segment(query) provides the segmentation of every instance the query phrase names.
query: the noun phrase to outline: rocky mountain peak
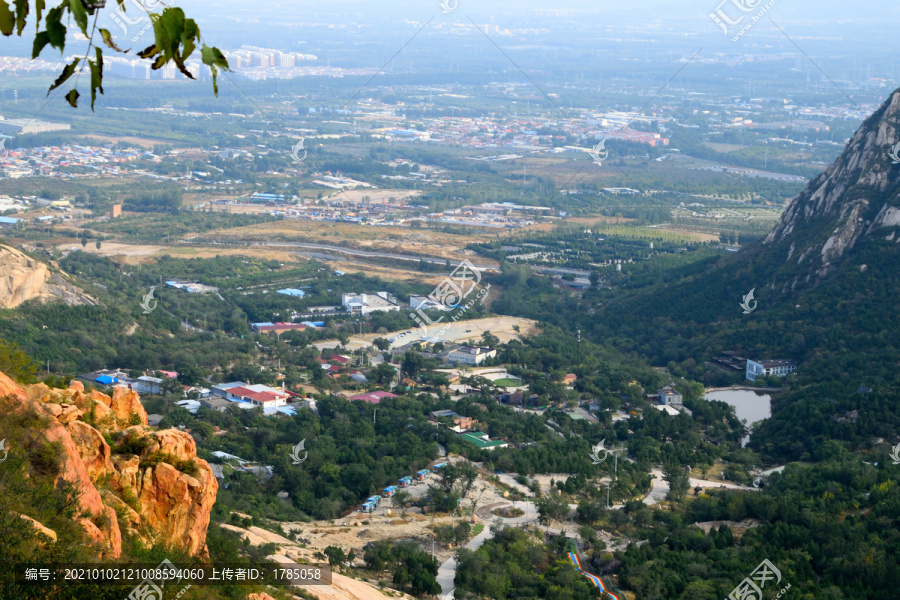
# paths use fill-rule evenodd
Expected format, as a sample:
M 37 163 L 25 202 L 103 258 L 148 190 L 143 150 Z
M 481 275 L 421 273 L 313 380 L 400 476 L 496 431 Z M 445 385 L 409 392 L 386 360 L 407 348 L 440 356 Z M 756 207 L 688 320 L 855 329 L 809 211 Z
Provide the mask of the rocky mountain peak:
M 762 244 L 775 248 L 783 246 L 785 263 L 800 265 L 822 277 L 830 273 L 838 262 L 866 236 L 882 234 L 893 242 L 895 232 L 886 230 L 900 225 L 900 142 L 900 90 L 896 90 L 886 101 L 858 130 L 841 155 L 826 171 L 812 181 L 790 205 L 773 231 L 768 236 Z

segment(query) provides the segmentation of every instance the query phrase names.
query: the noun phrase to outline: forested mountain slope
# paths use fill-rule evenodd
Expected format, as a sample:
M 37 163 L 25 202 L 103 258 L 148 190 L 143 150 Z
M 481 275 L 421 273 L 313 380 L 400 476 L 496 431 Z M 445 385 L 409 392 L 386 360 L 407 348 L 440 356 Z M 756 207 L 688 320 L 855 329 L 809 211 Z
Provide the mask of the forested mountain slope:
M 685 375 L 700 377 L 711 372 L 707 361 L 726 349 L 754 358 L 794 358 L 801 364 L 797 375 L 776 401 L 773 418 L 753 437 L 756 448 L 778 458 L 818 458 L 827 439 L 841 440 L 854 450 L 881 438 L 895 441 L 900 433 L 900 409 L 896 373 L 900 358 L 900 315 L 895 298 L 900 290 L 900 163 L 892 157 L 893 145 L 900 141 L 900 91 L 896 91 L 860 128 L 840 157 L 796 198 L 768 237 L 743 249 L 740 253 L 689 267 L 677 279 L 615 295 L 583 325 L 623 348 L 634 350 Z M 753 288 L 757 309 L 746 315 L 739 303 Z M 870 393 L 856 393 L 860 386 L 874 389 Z

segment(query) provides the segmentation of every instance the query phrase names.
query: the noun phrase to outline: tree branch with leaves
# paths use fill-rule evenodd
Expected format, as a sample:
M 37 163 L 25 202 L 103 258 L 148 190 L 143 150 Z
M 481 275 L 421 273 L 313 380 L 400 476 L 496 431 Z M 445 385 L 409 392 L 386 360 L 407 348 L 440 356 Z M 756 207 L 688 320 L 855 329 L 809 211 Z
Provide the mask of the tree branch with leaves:
M 46 0 L 34 0 L 35 13 L 31 15 L 30 0 L 0 0 L 0 33 L 7 37 L 14 35 L 22 37 L 31 16 L 36 27 L 31 58 L 37 59 L 48 46 L 59 51 L 62 57 L 66 46 L 66 38 L 73 24 L 89 40 L 84 56 L 67 64 L 48 90 L 48 95 L 75 77 L 72 89 L 64 96 L 71 106 L 77 108 L 79 98 L 78 83 L 81 74 L 87 69 L 90 75 L 91 108 L 94 109 L 97 93 L 103 94 L 103 48 L 94 42 L 97 33 L 108 50 L 126 54 L 132 51 L 119 48 L 109 30 L 98 26 L 99 14 L 106 4 L 106 0 L 63 0 L 48 10 Z M 152 70 L 158 70 L 172 63 L 186 78 L 195 79 L 184 63 L 193 55 L 199 43 L 201 62 L 211 69 L 214 93 L 218 95 L 217 77 L 219 70 L 230 71 L 227 60 L 221 51 L 204 43 L 199 28 L 194 20 L 186 17 L 182 8 L 166 7 L 159 13 L 151 12 L 141 4 L 150 17 L 154 32 L 154 43 L 136 54 L 141 59 L 152 61 Z M 115 0 L 120 10 L 125 11 L 126 0 Z

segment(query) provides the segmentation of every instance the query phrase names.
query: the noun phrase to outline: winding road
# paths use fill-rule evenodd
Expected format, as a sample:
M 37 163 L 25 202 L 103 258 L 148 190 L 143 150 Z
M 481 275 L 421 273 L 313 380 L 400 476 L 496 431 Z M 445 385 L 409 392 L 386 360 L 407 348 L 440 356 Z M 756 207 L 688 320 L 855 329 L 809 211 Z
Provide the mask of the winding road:
M 525 525 L 537 521 L 537 511 L 532 502 L 522 501 L 509 501 L 505 506 L 511 505 L 523 511 L 524 515 L 517 517 L 506 518 L 494 516 L 490 520 L 486 519 L 480 520 L 485 526 L 484 530 L 467 543 L 465 548 L 469 550 L 476 550 L 492 537 L 491 525 L 501 521 L 504 525 L 515 526 Z M 441 600 L 448 600 L 453 599 L 454 583 L 457 567 L 456 558 L 452 557 L 439 566 L 437 581 L 441 588 Z M 499 506 L 492 506 L 491 510 L 501 507 Z

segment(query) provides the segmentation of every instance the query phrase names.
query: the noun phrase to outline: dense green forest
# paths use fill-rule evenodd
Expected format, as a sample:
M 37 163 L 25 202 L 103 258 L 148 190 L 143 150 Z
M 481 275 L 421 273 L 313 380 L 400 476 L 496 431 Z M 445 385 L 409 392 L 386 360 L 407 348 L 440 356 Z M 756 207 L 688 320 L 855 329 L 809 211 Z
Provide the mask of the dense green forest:
M 871 455 L 872 463 L 862 462 L 858 456 L 847 453 L 838 442 L 829 442 L 826 458 L 816 467 L 789 466 L 782 475 L 774 475 L 761 493 L 712 492 L 688 504 L 673 514 L 634 505 L 617 529 L 650 542 L 612 555 L 593 556 L 592 563 L 598 572 L 616 560 L 622 584 L 635 591 L 642 600 L 682 599 L 715 600 L 725 597 L 766 558 L 781 572 L 783 579 L 775 590 L 792 585 L 787 598 L 888 600 L 896 597 L 896 586 L 900 573 L 900 500 L 897 495 L 900 467 L 892 464 L 884 451 Z M 751 524 L 739 541 L 727 524 L 716 525 L 706 534 L 695 524 L 709 521 Z

